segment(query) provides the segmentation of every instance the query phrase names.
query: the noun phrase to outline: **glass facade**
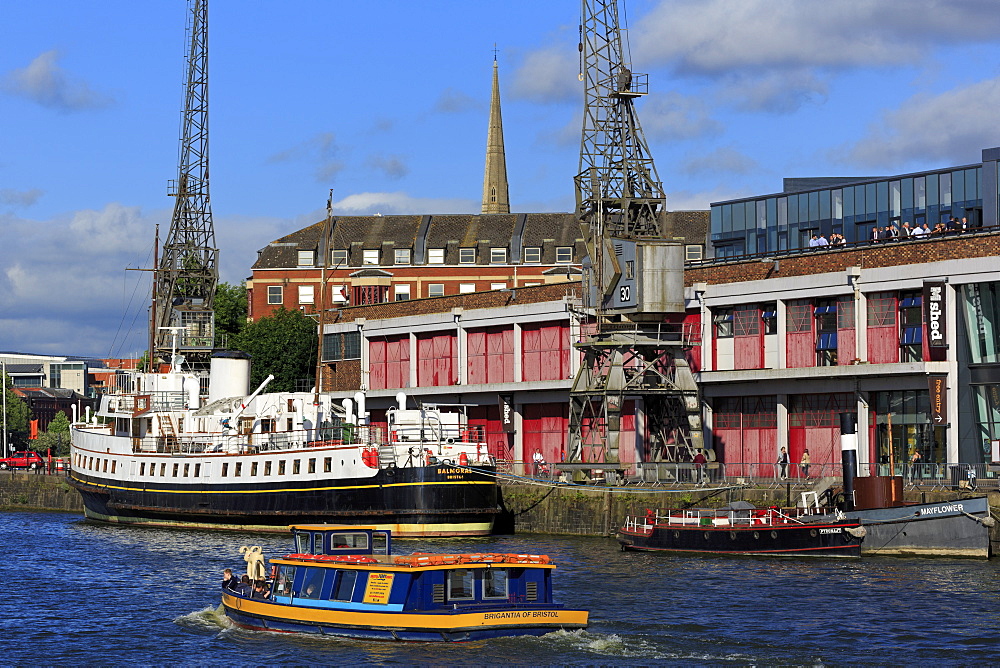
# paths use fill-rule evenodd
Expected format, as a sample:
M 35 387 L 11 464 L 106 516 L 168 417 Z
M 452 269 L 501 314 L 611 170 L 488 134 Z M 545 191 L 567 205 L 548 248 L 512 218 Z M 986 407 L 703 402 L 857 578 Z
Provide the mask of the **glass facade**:
M 967 284 L 961 287 L 960 310 L 964 319 L 969 366 L 972 412 L 975 423 L 975 446 L 982 444 L 983 458 L 989 461 L 992 441 L 1000 440 L 1000 282 Z
M 966 217 L 971 227 L 996 225 L 998 192 L 996 149 L 987 149 L 982 164 L 875 179 L 860 179 L 855 182 L 845 179 L 811 179 L 819 187 L 740 200 L 712 203 L 710 229 L 711 257 L 725 258 L 751 254 L 774 254 L 807 247 L 812 234 L 840 234 L 850 243 L 868 241 L 875 226 L 927 224 L 931 227 L 952 217 Z

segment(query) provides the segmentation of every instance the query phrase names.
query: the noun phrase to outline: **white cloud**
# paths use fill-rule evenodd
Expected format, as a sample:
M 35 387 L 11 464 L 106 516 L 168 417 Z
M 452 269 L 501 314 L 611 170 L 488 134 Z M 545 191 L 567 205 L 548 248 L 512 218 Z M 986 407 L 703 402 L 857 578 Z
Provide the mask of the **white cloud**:
M 756 161 L 732 147 L 722 147 L 712 151 L 689 158 L 680 167 L 680 172 L 687 174 L 714 174 L 722 172 L 733 174 L 750 174 L 759 171 L 760 167 Z
M 528 53 L 519 67 L 515 71 L 511 86 L 511 96 L 516 99 L 525 99 L 543 103 L 582 102 L 582 84 L 578 81 L 579 67 L 576 57 L 576 51 L 560 46 L 553 46 Z
M 443 113 L 460 113 L 468 111 L 476 111 L 484 109 L 485 105 L 482 101 L 475 99 L 461 91 L 449 87 L 442 91 L 434 105 L 434 110 Z
M 342 150 L 333 133 L 327 132 L 317 134 L 297 144 L 269 156 L 267 160 L 270 163 L 290 162 L 307 164 L 313 166 L 315 178 L 318 182 L 325 183 L 332 181 L 345 168 L 345 164 L 338 158 Z
M 401 157 L 392 155 L 374 155 L 367 158 L 366 165 L 381 172 L 391 179 L 398 180 L 407 174 L 409 170 L 405 162 Z
M 996 123 L 997 111 L 1000 106 L 1000 77 L 948 91 L 938 95 L 920 95 L 910 98 L 893 111 L 886 112 L 880 122 L 872 126 L 859 141 L 836 152 L 840 160 L 870 168 L 896 168 L 911 161 L 926 163 L 965 164 L 981 160 L 981 149 L 1000 144 L 1000 128 Z
M 58 64 L 60 54 L 54 49 L 38 55 L 27 67 L 10 71 L 3 80 L 3 88 L 11 93 L 33 101 L 40 105 L 64 111 L 74 111 L 108 106 L 113 100 L 108 96 L 91 89 L 87 83 L 81 80 L 72 80 L 69 76 Z
M 403 192 L 369 192 L 349 195 L 333 204 L 334 212 L 347 215 L 398 214 L 421 214 L 434 213 L 439 214 L 477 212 L 482 203 L 469 199 L 442 199 L 414 197 Z
M 679 74 L 715 75 L 735 70 L 767 70 L 804 67 L 847 68 L 905 64 L 925 58 L 928 50 L 954 39 L 969 41 L 993 41 L 1000 30 L 1000 16 L 993 1 L 983 0 L 944 3 L 939 0 L 908 0 L 904 2 L 885 2 L 881 0 L 857 0 L 778 2 L 771 0 L 662 0 L 654 10 L 640 19 L 633 29 L 633 52 L 652 62 L 669 62 Z
M 24 191 L 6 188 L 0 188 L 0 203 L 16 207 L 27 207 L 33 205 L 44 194 L 43 190 L 35 188 Z
M 644 131 L 651 139 L 664 140 L 687 139 L 719 134 L 722 130 L 722 125 L 711 117 L 708 106 L 701 98 L 672 93 L 650 95 L 638 111 Z

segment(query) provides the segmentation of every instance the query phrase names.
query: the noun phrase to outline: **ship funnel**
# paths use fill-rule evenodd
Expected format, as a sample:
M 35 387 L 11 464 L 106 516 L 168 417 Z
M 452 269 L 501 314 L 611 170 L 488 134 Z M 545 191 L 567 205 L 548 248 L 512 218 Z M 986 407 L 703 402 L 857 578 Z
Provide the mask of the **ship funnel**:
M 349 398 L 344 398 L 341 403 L 345 410 L 345 415 L 344 422 L 347 424 L 355 424 L 354 411 L 354 404 L 353 400 Z
M 854 482 L 857 475 L 857 416 L 853 413 L 840 413 L 841 442 L 843 477 L 843 482 L 845 497 L 845 511 L 854 510 L 855 504 Z
M 244 397 L 250 392 L 250 355 L 241 351 L 218 351 L 211 356 L 209 392 L 208 401 L 210 403 L 218 399 L 230 397 Z
M 407 398 L 405 392 L 400 392 L 395 395 L 395 397 L 399 410 L 406 410 L 406 400 Z
M 357 424 L 367 424 L 366 399 L 366 395 L 362 392 L 356 392 L 354 398 L 357 408 Z

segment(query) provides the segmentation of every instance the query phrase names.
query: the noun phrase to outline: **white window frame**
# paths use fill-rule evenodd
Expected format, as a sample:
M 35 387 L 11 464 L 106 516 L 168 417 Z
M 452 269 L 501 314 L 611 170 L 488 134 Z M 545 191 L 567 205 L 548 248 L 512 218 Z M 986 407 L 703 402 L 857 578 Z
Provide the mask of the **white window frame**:
M 507 264 L 507 248 L 503 247 L 497 248 L 495 247 L 490 249 L 490 264 Z
M 445 264 L 445 248 L 428 248 L 427 264 Z
M 406 301 L 411 299 L 411 285 L 407 283 L 398 283 L 393 286 L 394 290 L 393 297 L 395 301 Z
M 407 265 L 411 263 L 411 249 L 407 248 L 402 249 L 394 249 L 394 264 L 399 265 Z
M 574 248 L 571 246 L 567 247 L 556 247 L 556 263 L 563 264 L 568 264 L 573 262 L 573 254 Z
M 542 247 L 525 247 L 523 250 L 523 263 L 528 264 L 540 264 L 542 261 Z
M 444 287 L 445 287 L 443 283 L 433 283 L 428 285 L 428 297 L 444 296 Z
M 476 248 L 459 248 L 459 264 L 476 264 Z
M 476 291 L 476 283 L 459 283 L 459 294 L 465 294 L 472 293 Z
M 490 290 L 502 290 L 507 289 L 507 283 L 499 283 L 495 282 L 490 284 Z
M 315 304 L 315 287 L 312 285 L 298 285 L 298 304 Z
M 686 261 L 695 261 L 702 260 L 704 255 L 704 248 L 700 245 L 689 244 L 685 246 L 685 257 Z
M 331 264 L 333 267 L 344 266 L 348 266 L 348 250 L 344 249 L 331 249 Z
M 297 266 L 302 267 L 311 267 L 315 266 L 315 250 L 297 250 Z
M 349 299 L 346 285 L 331 285 L 331 303 L 335 305 L 341 305 L 349 303 Z
M 269 285 L 267 288 L 267 303 L 270 305 L 279 305 L 283 303 L 283 286 L 279 285 Z M 274 300 L 276 296 L 278 300 Z
M 380 251 L 377 249 L 365 249 L 361 252 L 363 257 L 362 262 L 363 265 L 379 265 L 379 255 Z

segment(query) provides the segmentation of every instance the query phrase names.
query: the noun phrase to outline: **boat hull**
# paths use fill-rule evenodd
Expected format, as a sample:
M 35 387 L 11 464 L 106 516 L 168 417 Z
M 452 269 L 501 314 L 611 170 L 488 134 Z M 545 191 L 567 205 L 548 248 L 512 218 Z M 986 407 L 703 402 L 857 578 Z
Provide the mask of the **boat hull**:
M 323 608 L 309 608 L 223 594 L 223 604 L 226 615 L 238 626 L 249 629 L 277 632 L 303 633 L 372 640 L 432 642 L 459 642 L 511 636 L 539 636 L 554 631 L 587 628 L 588 612 L 581 610 L 573 610 L 550 606 L 525 607 L 520 609 L 477 610 L 465 612 L 458 610 L 426 612 L 377 612 Z
M 867 509 L 847 512 L 847 516 L 861 521 L 867 532 L 861 552 L 865 555 L 902 556 L 931 556 L 985 558 L 990 556 L 990 530 L 983 522 L 991 516 L 987 497 L 976 497 L 954 501 L 914 504 L 892 508 Z
M 228 530 L 285 532 L 289 524 L 304 523 L 361 524 L 391 530 L 395 536 L 405 537 L 489 535 L 498 509 L 498 490 L 490 470 L 440 466 L 382 469 L 372 477 L 241 484 L 194 484 L 116 480 L 74 471 L 68 480 L 81 493 L 87 518 L 96 522 L 131 525 Z
M 754 527 L 680 525 L 656 523 L 644 531 L 640 526 L 637 530 L 621 529 L 616 537 L 623 549 L 683 553 L 810 557 L 860 557 L 862 540 L 847 531 L 858 526 L 857 522 L 773 525 Z

